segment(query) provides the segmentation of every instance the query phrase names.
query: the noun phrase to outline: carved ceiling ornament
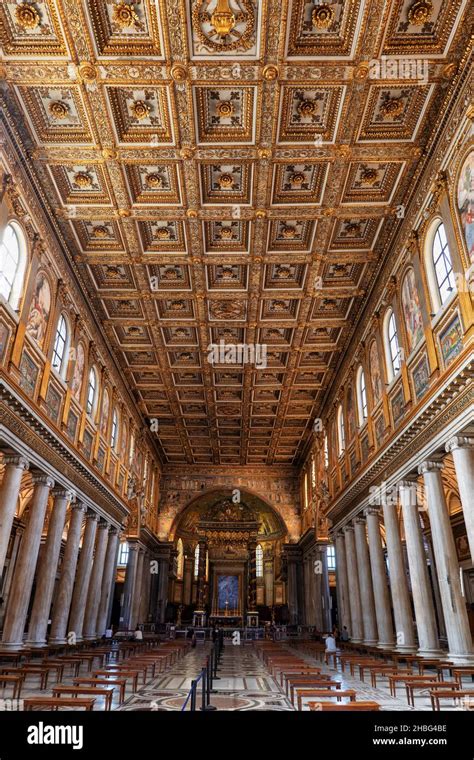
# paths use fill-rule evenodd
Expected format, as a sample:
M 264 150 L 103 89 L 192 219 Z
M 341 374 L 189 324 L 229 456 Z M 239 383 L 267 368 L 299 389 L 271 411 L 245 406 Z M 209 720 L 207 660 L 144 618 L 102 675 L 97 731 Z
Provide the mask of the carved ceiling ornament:
M 33 4 L 29 2 L 21 2 L 15 10 L 15 17 L 18 24 L 22 29 L 33 30 L 40 26 L 41 18 L 40 14 Z
M 329 4 L 325 3 L 321 4 L 318 4 L 313 10 L 311 15 L 313 26 L 319 29 L 326 30 L 330 27 L 333 22 L 334 18 L 334 11 Z
M 414 26 L 424 26 L 430 19 L 433 13 L 433 3 L 429 0 L 416 0 L 410 7 L 408 10 L 408 21 Z
M 63 120 L 68 118 L 70 110 L 68 104 L 63 101 L 51 101 L 49 104 L 49 111 L 52 117 L 57 120 Z
M 193 28 L 204 48 L 215 52 L 238 51 L 244 51 L 249 49 L 254 45 L 256 18 L 252 0 L 196 0 L 193 7 L 192 22 Z
M 117 24 L 123 31 L 139 24 L 139 18 L 135 10 L 133 3 L 118 2 L 113 8 L 113 22 Z

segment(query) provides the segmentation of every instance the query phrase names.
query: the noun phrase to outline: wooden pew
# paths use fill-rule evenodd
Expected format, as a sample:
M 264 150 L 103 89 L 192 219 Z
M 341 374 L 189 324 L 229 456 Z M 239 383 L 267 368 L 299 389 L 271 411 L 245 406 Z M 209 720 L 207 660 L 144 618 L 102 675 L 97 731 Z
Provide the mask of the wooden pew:
M 70 694 L 77 697 L 78 695 L 83 694 L 102 696 L 105 698 L 105 710 L 110 712 L 111 708 L 114 689 L 110 688 L 103 688 L 87 687 L 84 685 L 74 685 L 74 686 L 59 684 L 55 684 L 52 688 L 52 693 L 53 697 L 60 697 L 64 694 Z
M 464 697 L 472 698 L 474 705 L 474 691 L 464 690 L 459 689 L 455 690 L 436 689 L 429 692 L 431 701 L 432 710 L 440 710 L 440 699 L 449 698 L 453 699 L 454 704 L 459 700 L 466 698 Z
M 0 684 L 4 689 L 7 684 L 13 684 L 13 692 L 12 697 L 13 699 L 20 698 L 22 686 L 24 681 L 24 675 L 20 673 L 16 673 L 14 674 L 4 674 L 0 675 Z
M 306 697 L 322 697 L 330 699 L 335 699 L 339 702 L 344 697 L 349 697 L 351 702 L 356 701 L 356 690 L 351 689 L 345 690 L 336 690 L 324 689 L 306 689 L 297 692 L 297 707 L 298 711 L 302 711 L 302 699 Z
M 27 711 L 33 711 L 36 707 L 41 710 L 45 710 L 49 708 L 53 710 L 57 710 L 61 707 L 75 708 L 83 708 L 87 711 L 92 711 L 96 700 L 91 698 L 81 698 L 77 697 L 69 698 L 59 697 L 61 698 L 45 697 L 28 697 L 23 700 L 24 710 Z
M 378 703 L 371 701 L 352 702 L 339 704 L 327 701 L 329 702 L 309 702 L 308 705 L 311 711 L 380 711 L 380 706 Z
M 458 691 L 460 688 L 458 682 L 440 682 L 436 680 L 427 681 L 425 680 L 415 680 L 413 679 L 405 684 L 406 688 L 407 701 L 409 705 L 415 706 L 414 697 L 414 692 L 417 690 L 428 689 L 429 691 L 446 690 Z
M 119 691 L 119 703 L 123 703 L 125 699 L 126 684 L 127 678 L 121 678 L 101 679 L 87 678 L 73 678 L 73 685 L 88 685 L 95 688 L 98 686 L 105 686 L 110 687 L 113 689 L 117 688 Z

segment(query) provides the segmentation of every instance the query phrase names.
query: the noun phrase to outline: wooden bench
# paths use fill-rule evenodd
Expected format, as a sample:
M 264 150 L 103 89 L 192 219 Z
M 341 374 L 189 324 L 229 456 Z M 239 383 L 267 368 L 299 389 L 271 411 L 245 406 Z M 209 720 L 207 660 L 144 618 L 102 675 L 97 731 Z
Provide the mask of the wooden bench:
M 464 690 L 454 690 L 436 689 L 429 692 L 431 701 L 432 710 L 440 710 L 440 699 L 446 698 L 451 698 L 455 702 L 466 697 L 470 698 L 472 697 L 474 705 L 474 691 Z
M 329 702 L 309 702 L 308 705 L 311 711 L 379 711 L 381 706 L 377 703 L 372 701 L 367 701 L 343 703 L 335 703 L 327 701 Z
M 297 682 L 293 682 L 290 687 L 289 694 L 289 698 L 293 705 L 294 703 L 295 695 L 300 690 L 311 688 L 322 689 L 326 690 L 330 689 L 334 689 L 338 690 L 341 689 L 341 682 L 333 681 L 329 679 L 325 680 L 321 679 L 315 679 L 310 681 Z
M 373 688 L 377 688 L 377 677 L 385 677 L 387 678 L 391 675 L 403 675 L 407 676 L 413 675 L 413 671 L 410 669 L 398 669 L 391 665 L 383 665 L 385 666 L 371 667 L 369 670 L 371 677 L 371 684 Z
M 389 686 L 390 690 L 390 694 L 394 697 L 396 696 L 397 683 L 404 683 L 405 685 L 411 681 L 418 681 L 433 682 L 432 676 L 423 676 L 415 675 L 411 676 L 401 672 L 397 671 L 397 672 L 388 676 Z
M 409 705 L 415 706 L 414 697 L 415 696 L 414 691 L 419 690 L 428 689 L 429 691 L 442 690 L 458 691 L 460 687 L 457 682 L 440 682 L 436 680 L 427 681 L 417 679 L 419 680 L 411 680 L 405 684 L 406 688 L 407 701 Z
M 474 667 L 466 666 L 460 667 L 453 667 L 452 672 L 454 679 L 459 682 L 461 689 L 462 687 L 462 677 L 465 675 L 469 675 L 474 676 Z
M 20 673 L 13 674 L 4 674 L 0 675 L 0 685 L 3 685 L 3 689 L 8 684 L 13 684 L 13 692 L 12 697 L 13 699 L 17 698 L 19 699 L 21 695 L 21 690 L 24 680 L 24 675 Z
M 64 694 L 70 694 L 75 697 L 81 694 L 93 694 L 99 696 L 103 696 L 105 700 L 105 710 L 110 712 L 111 708 L 114 689 L 110 688 L 103 688 L 87 687 L 84 685 L 74 685 L 74 686 L 59 684 L 55 684 L 52 688 L 52 693 L 53 697 L 60 697 Z
M 37 697 L 33 698 L 29 697 L 23 700 L 24 710 L 27 711 L 31 711 L 36 708 L 43 710 L 50 708 L 52 710 L 57 710 L 61 707 L 76 708 L 83 708 L 87 711 L 92 711 L 96 700 L 91 698 L 62 698 Z
M 315 675 L 316 677 L 321 674 L 321 670 L 318 668 L 294 668 L 290 669 L 285 669 L 280 672 L 280 683 L 283 688 L 284 680 L 288 677 L 299 675 Z
M 297 683 L 303 684 L 308 683 L 310 684 L 315 681 L 331 681 L 331 674 L 325 674 L 317 673 L 315 674 L 299 674 L 289 675 L 285 678 L 286 682 L 285 690 L 288 695 L 292 684 Z
M 73 678 L 73 684 L 78 686 L 83 685 L 88 685 L 95 688 L 97 686 L 107 686 L 119 690 L 119 703 L 123 703 L 125 699 L 126 682 L 126 678 L 111 678 L 110 680 L 97 678 L 98 679 L 88 678 Z
M 356 690 L 350 689 L 346 690 L 316 689 L 301 690 L 297 694 L 297 707 L 298 711 L 302 711 L 302 700 L 306 697 L 322 697 L 330 699 L 336 699 L 339 703 L 343 696 L 344 697 L 349 697 L 351 702 L 356 701 Z
M 92 676 L 106 677 L 106 676 L 121 678 L 130 679 L 132 682 L 132 687 L 134 692 L 138 690 L 138 682 L 139 672 L 135 670 L 109 670 L 97 670 L 93 671 Z

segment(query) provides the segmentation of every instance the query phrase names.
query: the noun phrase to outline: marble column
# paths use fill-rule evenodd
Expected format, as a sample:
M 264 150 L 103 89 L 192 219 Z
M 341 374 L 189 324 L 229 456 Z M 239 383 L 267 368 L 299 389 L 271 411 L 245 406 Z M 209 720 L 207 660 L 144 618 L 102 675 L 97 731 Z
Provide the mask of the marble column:
M 442 463 L 426 461 L 419 468 L 419 473 L 423 475 L 432 536 L 436 567 L 447 633 L 449 652 L 449 659 L 455 662 L 473 663 L 474 659 L 472 652 L 472 641 L 466 607 L 466 600 L 462 593 L 457 554 L 448 511 L 441 475 Z
M 321 622 L 321 628 L 318 629 L 328 632 L 332 630 L 328 566 L 327 559 L 327 542 L 322 542 L 317 544 L 316 549 L 316 561 L 320 563 L 317 567 L 321 567 L 321 572 L 315 573 L 313 568 L 313 584 L 312 584 L 315 601 L 316 611 L 316 616 Z
M 44 547 L 37 576 L 35 595 L 29 625 L 27 644 L 32 647 L 42 647 L 46 645 L 46 636 L 54 587 L 55 582 L 68 503 L 75 500 L 75 492 L 62 488 L 58 488 L 53 491 L 54 501 L 48 527 L 47 538 Z
M 474 437 L 458 436 L 449 440 L 446 446 L 446 450 L 452 454 L 463 512 L 466 529 L 469 545 L 472 563 L 474 564 Z
M 340 631 L 345 625 L 350 633 L 351 629 L 350 599 L 347 566 L 346 549 L 343 531 L 339 531 L 336 535 L 335 541 L 336 559 L 336 584 L 339 606 L 339 612 L 338 617 Z
M 71 642 L 78 641 L 82 641 L 85 610 L 92 567 L 93 559 L 94 545 L 97 531 L 98 515 L 90 510 L 86 517 L 86 525 L 77 570 L 71 605 L 71 609 L 68 627 L 68 641 L 71 636 Z
M 66 635 L 68 618 L 70 610 L 76 570 L 78 559 L 83 518 L 87 508 L 81 503 L 71 504 L 71 513 L 66 544 L 58 587 L 53 604 L 52 622 L 49 639 L 49 644 L 63 644 L 67 643 Z
M 166 612 L 168 600 L 169 578 L 169 557 L 161 557 L 159 565 L 158 592 L 158 618 L 157 622 L 161 623 L 165 623 Z
M 417 482 L 406 480 L 399 483 L 399 492 L 404 524 L 404 528 L 416 622 L 419 646 L 418 653 L 426 658 L 438 655 L 440 651 L 432 591 L 428 571 L 426 555 L 420 521 L 420 515 L 417 500 Z
M 106 631 L 110 599 L 112 595 L 115 583 L 116 564 L 116 560 L 118 541 L 118 530 L 113 525 L 109 529 L 108 541 L 104 564 L 104 571 L 102 580 L 101 591 L 96 630 L 98 638 L 102 636 Z
M 371 646 L 378 644 L 378 635 L 375 608 L 374 596 L 366 528 L 366 520 L 362 517 L 357 517 L 354 521 L 354 527 L 358 577 L 359 577 L 359 587 L 361 599 L 363 622 L 364 636 L 364 643 Z
M 120 616 L 120 621 L 119 630 L 130 630 L 130 623 L 132 603 L 138 558 L 138 553 L 139 547 L 137 543 L 129 542 L 129 551 L 123 593 L 123 598 Z
M 402 545 L 396 505 L 396 500 L 386 497 L 383 501 L 383 512 L 386 535 L 386 540 L 389 570 L 390 587 L 394 614 L 397 650 L 401 652 L 416 652 L 416 647 L 411 606 Z
M 5 649 L 17 649 L 23 646 L 23 636 L 33 582 L 41 540 L 43 526 L 50 492 L 54 485 L 54 479 L 41 473 L 33 476 L 34 491 L 26 527 L 19 550 L 8 606 L 6 613 L 1 648 Z
M 4 456 L 5 469 L 2 482 L 0 486 L 0 579 L 3 572 L 12 527 L 20 490 L 22 477 L 24 473 L 29 467 L 29 463 L 27 459 L 18 455 Z
M 357 564 L 354 530 L 353 526 L 347 526 L 343 528 L 346 552 L 351 620 L 350 638 L 355 643 L 361 643 L 364 638 L 363 619 Z
M 370 558 L 378 633 L 378 646 L 382 649 L 392 649 L 394 645 L 394 636 L 389 591 L 380 530 L 380 511 L 373 506 L 365 510 L 367 525 Z
M 83 629 L 83 637 L 87 640 L 94 640 L 97 636 L 97 621 L 100 599 L 105 557 L 106 553 L 109 524 L 104 520 L 100 520 L 98 527 L 96 544 L 92 569 L 88 589 Z
M 132 598 L 130 622 L 130 629 L 134 630 L 138 622 L 144 622 L 138 620 L 139 616 L 139 612 L 143 587 L 143 571 L 145 559 L 145 550 L 141 547 L 139 551 L 136 571 L 135 582 L 132 594 Z

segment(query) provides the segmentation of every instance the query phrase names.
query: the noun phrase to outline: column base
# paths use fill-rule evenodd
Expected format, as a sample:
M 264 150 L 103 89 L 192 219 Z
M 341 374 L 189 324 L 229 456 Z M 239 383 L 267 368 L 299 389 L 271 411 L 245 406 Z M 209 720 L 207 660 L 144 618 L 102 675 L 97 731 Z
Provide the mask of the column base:
M 69 641 L 65 638 L 54 638 L 48 640 L 48 644 L 51 645 L 55 646 L 62 645 L 67 645 Z
M 402 654 L 413 654 L 417 653 L 417 649 L 416 645 L 397 645 L 395 648 L 395 652 Z
M 377 644 L 377 648 L 383 650 L 393 650 L 394 648 L 394 642 L 380 642 Z
M 378 640 L 376 639 L 364 639 L 363 642 L 364 645 L 369 646 L 377 646 L 378 642 Z
M 429 659 L 439 657 L 439 656 L 444 654 L 443 650 L 442 650 L 438 648 L 437 649 L 433 648 L 434 649 L 420 649 L 417 651 L 417 655 L 421 657 Z
M 353 637 L 350 639 L 350 643 L 359 644 L 363 644 L 364 642 L 362 638 L 355 638 Z
M 23 641 L 17 642 L 5 642 L 1 641 L 0 644 L 0 652 L 3 651 L 9 652 L 13 651 L 24 650 L 25 646 Z
M 447 653 L 446 660 L 456 665 L 463 666 L 463 665 L 472 666 L 474 665 L 474 653 L 457 654 Z
M 91 634 L 93 635 L 85 635 L 83 638 L 84 641 L 93 641 L 97 639 L 99 637 L 95 634 Z
M 46 639 L 42 641 L 31 641 L 27 640 L 24 645 L 28 648 L 32 648 L 37 649 L 45 648 L 47 645 Z

